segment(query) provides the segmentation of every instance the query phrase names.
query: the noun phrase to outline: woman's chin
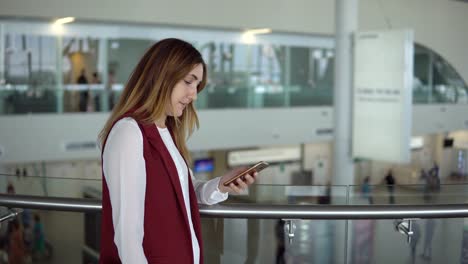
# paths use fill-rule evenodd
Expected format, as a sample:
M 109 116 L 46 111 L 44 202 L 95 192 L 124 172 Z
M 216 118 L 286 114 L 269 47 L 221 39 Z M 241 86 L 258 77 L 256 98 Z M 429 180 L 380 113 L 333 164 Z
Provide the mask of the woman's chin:
M 178 110 L 176 113 L 176 117 L 180 117 L 183 113 L 183 110 Z
M 176 117 L 180 117 L 183 113 L 184 110 L 177 110 L 174 112 L 167 113 L 168 116 Z

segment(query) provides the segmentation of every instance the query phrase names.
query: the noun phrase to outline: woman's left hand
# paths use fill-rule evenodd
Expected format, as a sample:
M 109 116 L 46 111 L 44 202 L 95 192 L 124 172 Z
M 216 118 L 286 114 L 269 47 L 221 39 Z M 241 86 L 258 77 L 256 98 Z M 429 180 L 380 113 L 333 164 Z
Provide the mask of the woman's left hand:
M 226 192 L 239 194 L 244 190 L 248 188 L 248 186 L 254 183 L 258 174 L 256 171 L 252 176 L 251 174 L 247 174 L 242 177 L 239 178 L 234 182 L 227 186 L 224 186 L 223 182 L 226 182 L 238 174 L 247 169 L 247 167 L 241 167 L 232 170 L 221 177 L 218 187 L 221 192 L 226 193 Z

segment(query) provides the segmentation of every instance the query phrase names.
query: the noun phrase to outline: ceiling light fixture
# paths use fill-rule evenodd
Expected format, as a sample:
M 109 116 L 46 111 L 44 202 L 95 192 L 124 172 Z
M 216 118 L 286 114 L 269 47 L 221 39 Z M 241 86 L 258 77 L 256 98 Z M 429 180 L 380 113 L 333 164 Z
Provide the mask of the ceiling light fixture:
M 60 25 L 73 22 L 75 21 L 75 18 L 73 17 L 63 17 L 65 18 L 60 18 L 55 21 L 54 24 L 59 25 Z

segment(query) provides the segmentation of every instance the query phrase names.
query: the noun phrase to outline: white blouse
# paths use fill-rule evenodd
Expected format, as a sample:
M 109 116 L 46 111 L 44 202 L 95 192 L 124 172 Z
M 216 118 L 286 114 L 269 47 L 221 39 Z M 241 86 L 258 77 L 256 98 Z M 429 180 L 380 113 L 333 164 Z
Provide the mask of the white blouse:
M 146 184 L 146 168 L 143 153 L 143 137 L 137 122 L 132 118 L 128 117 L 120 120 L 114 125 L 108 136 L 103 155 L 103 170 L 109 192 L 112 209 L 112 216 L 115 236 L 114 241 L 117 247 L 119 256 L 122 263 L 148 263 L 143 251 L 144 221 L 144 211 Z M 192 246 L 195 264 L 199 264 L 200 252 L 199 244 L 195 234 L 191 217 L 188 182 L 188 172 L 185 162 L 175 145 L 167 128 L 157 128 L 174 162 L 178 173 L 190 227 L 192 240 Z M 204 182 L 195 179 L 191 170 L 190 174 L 194 187 L 198 203 L 211 205 L 228 199 L 228 193 L 221 193 L 218 188 L 220 177 Z

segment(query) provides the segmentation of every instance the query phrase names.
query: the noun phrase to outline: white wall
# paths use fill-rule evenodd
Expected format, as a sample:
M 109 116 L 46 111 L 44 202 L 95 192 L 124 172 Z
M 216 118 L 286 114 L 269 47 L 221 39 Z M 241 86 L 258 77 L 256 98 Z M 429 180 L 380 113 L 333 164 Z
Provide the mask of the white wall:
M 17 0 L 1 0 L 0 16 L 9 17 L 16 17 L 43 18 L 49 20 L 56 17 L 73 16 L 83 20 L 115 21 L 182 25 L 208 27 L 239 29 L 269 27 L 276 31 L 307 33 L 334 34 L 334 0 L 294 0 L 290 1 L 274 0 L 252 0 L 224 1 L 209 0 L 201 1 L 161 1 L 141 0 L 116 2 L 109 0 L 94 1 L 90 0 L 75 1 L 69 0 L 45 0 L 39 1 Z M 395 0 L 389 1 L 359 0 L 359 28 L 363 30 L 382 29 L 389 28 L 387 20 L 392 28 L 413 28 L 415 32 L 415 40 L 420 43 L 429 47 L 439 53 L 459 71 L 464 79 L 468 81 L 468 56 L 464 56 L 468 42 L 468 32 L 466 28 L 468 21 L 468 4 L 459 1 L 443 0 Z
M 0 178 L 0 193 L 6 192 L 6 186 L 9 182 L 14 186 L 17 194 L 42 196 L 61 197 L 82 198 L 84 188 L 91 187 L 100 190 L 102 185 L 100 171 L 100 162 L 97 160 L 89 160 L 87 161 L 78 161 L 35 163 L 9 164 L 4 166 L 0 165 L 0 172 L 11 174 L 15 174 L 16 168 L 25 169 L 29 176 L 47 176 L 50 178 L 39 177 L 7 176 L 3 175 Z M 84 242 L 84 218 L 82 213 L 52 211 L 32 210 L 32 212 L 40 214 L 43 222 L 46 240 L 52 244 L 54 252 L 54 261 L 51 263 L 81 263 L 81 248 Z
M 454 146 L 459 148 L 468 149 L 468 131 L 464 130 L 466 131 L 456 131 L 449 133 L 448 137 L 450 137 L 454 138 Z
M 319 130 L 331 130 L 333 112 L 331 107 L 303 107 L 278 109 L 210 110 L 199 111 L 201 128 L 189 140 L 189 147 L 192 151 L 237 148 L 259 146 L 289 145 L 332 141 L 332 133 L 318 133 Z M 48 161 L 61 160 L 94 159 L 101 157 L 97 149 L 70 151 L 65 151 L 64 144 L 70 142 L 94 142 L 108 115 L 104 113 L 88 113 L 84 114 L 45 114 L 0 116 L 0 146 L 4 151 L 3 157 L 0 157 L 0 161 L 7 163 L 16 162 Z M 418 105 L 413 107 L 413 135 L 423 135 L 468 129 L 468 105 Z
M 330 107 L 299 107 L 295 108 L 255 109 L 232 110 L 234 109 L 218 110 L 205 110 L 199 111 L 200 124 L 200 128 L 189 141 L 189 147 L 192 149 L 223 149 L 259 146 L 299 144 L 303 142 L 313 142 L 331 138 L 331 134 L 326 134 L 320 135 L 316 133 L 317 129 L 330 129 L 332 126 L 331 119 L 332 111 Z
M 416 136 L 430 134 L 441 133 L 459 130 L 468 130 L 468 105 L 452 105 L 434 104 L 432 105 L 419 105 L 413 106 L 413 122 L 412 135 Z
M 331 179 L 331 171 L 333 158 L 332 157 L 332 146 L 331 142 L 320 142 L 318 143 L 309 143 L 304 145 L 304 149 L 303 164 L 304 170 L 312 170 L 313 174 L 313 185 L 326 185 Z
M 359 163 L 356 167 L 356 183 L 361 185 L 365 177 L 370 176 L 371 180 L 371 184 L 378 184 L 382 183 L 383 179 L 386 175 L 389 169 L 392 169 L 395 178 L 398 184 L 412 184 L 419 183 L 420 169 L 424 168 L 426 172 L 433 166 L 433 162 L 436 161 L 437 143 L 437 135 L 424 135 L 424 146 L 420 149 L 411 150 L 411 161 L 407 164 L 395 164 L 387 162 L 373 161 L 366 161 Z
M 99 157 L 99 153 L 96 149 L 77 151 L 65 151 L 65 144 L 72 142 L 96 142 L 97 136 L 106 119 L 109 114 L 48 114 L 0 116 L 0 146 L 4 151 L 4 156 L 1 160 L 6 162 L 13 161 L 21 162 L 36 161 L 88 159 Z
M 6 183 L 12 183 L 17 194 L 78 198 L 83 197 L 83 192 L 86 187 L 92 187 L 100 190 L 102 185 L 101 178 L 101 168 L 100 160 L 95 159 L 93 160 L 66 160 L 58 162 L 51 161 L 49 162 L 33 162 L 4 164 L 1 172 L 10 176 L 2 176 L 0 179 L 2 183 L 0 186 L 0 193 L 6 191 Z M 27 177 L 14 175 L 18 168 L 21 172 L 26 169 Z M 44 176 L 48 177 L 47 179 L 42 177 L 33 177 L 35 176 Z
M 362 30 L 381 29 L 388 28 L 385 18 L 386 16 L 392 28 L 413 28 L 415 31 L 415 41 L 429 47 L 440 54 L 458 70 L 466 82 L 468 80 L 468 59 L 466 47 L 468 46 L 468 31 L 465 29 L 468 24 L 468 4 L 460 1 L 442 0 L 391 0 L 393 1 L 360 0 L 359 28 Z M 382 9 L 379 3 L 382 3 Z
M 117 2 L 110 0 L 93 1 L 89 0 L 76 1 L 66 0 L 45 0 L 40 2 L 24 0 L 2 0 L 2 7 L 0 11 L 0 16 L 19 16 L 48 18 L 74 16 L 78 18 L 106 21 L 122 21 L 152 23 L 232 28 L 236 29 L 258 27 L 271 27 L 277 30 L 297 32 L 308 32 L 312 28 L 319 33 L 330 33 L 333 29 L 333 18 L 334 8 L 333 1 L 315 0 L 294 0 L 290 1 L 274 0 L 262 0 L 250 1 L 246 0 L 232 1 L 218 1 L 214 0 L 196 1 L 185 1 L 181 0 L 165 1 L 138 0 L 132 1 L 121 1 Z
M 430 134 L 422 136 L 424 139 L 424 144 L 423 148 L 411 151 L 411 163 L 404 165 L 400 165 L 383 162 L 374 161 L 364 162 L 356 166 L 356 183 L 361 183 L 365 176 L 371 176 L 371 180 L 373 184 L 380 183 L 390 167 L 394 169 L 394 174 L 399 184 L 413 184 L 421 182 L 420 178 L 420 170 L 425 169 L 427 173 L 436 161 L 439 167 L 439 175 L 443 182 L 451 182 L 449 176 L 452 172 L 456 171 L 458 150 L 463 149 L 468 149 L 468 130 L 446 133 Z M 446 136 L 454 139 L 454 146 L 450 148 L 443 148 L 443 140 Z

